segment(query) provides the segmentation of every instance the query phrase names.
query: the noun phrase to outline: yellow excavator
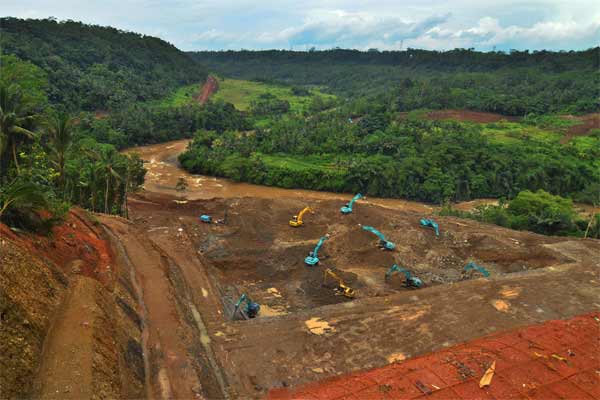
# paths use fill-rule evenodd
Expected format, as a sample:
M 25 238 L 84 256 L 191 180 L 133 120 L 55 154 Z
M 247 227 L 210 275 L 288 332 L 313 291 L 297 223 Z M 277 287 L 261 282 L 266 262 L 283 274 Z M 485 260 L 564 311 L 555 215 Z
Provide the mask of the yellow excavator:
M 329 268 L 324 271 L 324 279 L 323 283 L 325 286 L 329 277 L 337 281 L 338 286 L 335 290 L 339 291 L 342 295 L 346 297 L 351 299 L 355 297 L 355 291 L 344 283 L 342 279 Z
M 311 213 L 315 212 L 308 206 L 301 210 L 298 215 L 294 215 L 292 219 L 292 220 L 289 221 L 289 225 L 293 227 L 299 227 L 303 225 L 303 221 L 302 219 L 305 213 L 310 211 Z

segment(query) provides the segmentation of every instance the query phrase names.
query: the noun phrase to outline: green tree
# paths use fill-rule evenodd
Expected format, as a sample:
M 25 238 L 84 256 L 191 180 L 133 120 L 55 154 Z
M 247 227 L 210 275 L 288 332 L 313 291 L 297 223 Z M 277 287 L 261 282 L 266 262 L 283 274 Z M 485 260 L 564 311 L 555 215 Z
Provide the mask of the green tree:
M 64 196 L 65 182 L 65 162 L 67 153 L 71 147 L 73 140 L 73 133 L 72 126 L 73 120 L 65 113 L 60 113 L 53 119 L 48 130 L 51 143 L 51 150 L 54 156 L 54 162 L 57 168 L 59 175 L 59 187 Z
M 12 154 L 13 163 L 19 175 L 20 171 L 17 154 L 17 148 L 22 141 L 26 139 L 32 139 L 37 136 L 31 129 L 38 115 L 25 107 L 20 87 L 16 85 L 7 86 L 0 86 L 0 163 L 5 159 L 6 153 L 9 150 Z M 0 176 L 4 174 L 0 171 Z M 6 163 L 1 165 L 6 166 Z

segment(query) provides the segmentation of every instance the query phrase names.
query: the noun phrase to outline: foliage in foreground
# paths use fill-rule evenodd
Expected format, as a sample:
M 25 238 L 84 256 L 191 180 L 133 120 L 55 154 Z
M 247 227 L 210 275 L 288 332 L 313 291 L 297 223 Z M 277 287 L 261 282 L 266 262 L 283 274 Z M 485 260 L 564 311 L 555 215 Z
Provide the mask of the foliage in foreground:
M 113 145 L 97 143 L 90 135 L 83 124 L 64 113 L 49 107 L 43 91 L 39 93 L 30 91 L 26 95 L 20 84 L 28 85 L 27 76 L 43 76 L 33 64 L 13 59 L 18 68 L 3 70 L 3 79 L 0 84 L 0 220 L 15 227 L 48 232 L 50 227 L 62 217 L 70 204 L 76 204 L 94 211 L 118 214 L 125 212 L 124 204 L 127 192 L 135 190 L 143 183 L 145 172 L 140 157 L 120 155 Z

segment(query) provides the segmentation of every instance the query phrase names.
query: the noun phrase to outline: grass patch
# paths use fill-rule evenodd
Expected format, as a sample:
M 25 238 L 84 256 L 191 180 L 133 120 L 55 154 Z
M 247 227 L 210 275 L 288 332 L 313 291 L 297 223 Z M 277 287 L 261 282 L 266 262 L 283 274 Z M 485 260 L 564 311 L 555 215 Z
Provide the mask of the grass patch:
M 183 86 L 177 89 L 168 96 L 162 99 L 158 100 L 149 101 L 148 104 L 158 107 L 178 107 L 190 104 L 196 103 L 198 101 L 194 98 L 199 95 L 203 83 L 195 83 L 189 85 Z
M 562 133 L 517 122 L 512 122 L 502 121 L 483 125 L 483 129 L 482 133 L 490 138 L 491 141 L 506 144 L 517 144 L 524 141 L 532 141 L 557 143 L 561 139 L 563 135 Z
M 336 160 L 335 156 L 318 155 L 302 156 L 294 156 L 282 154 L 261 154 L 261 157 L 267 166 L 278 167 L 298 171 L 307 169 L 326 170 L 339 170 L 343 167 L 338 166 L 335 161 Z
M 323 93 L 315 89 L 311 89 L 311 96 L 297 96 L 292 93 L 292 88 L 290 87 L 264 83 L 244 80 L 231 79 L 225 78 L 224 80 L 219 77 L 219 90 L 212 96 L 216 100 L 221 100 L 231 103 L 238 109 L 244 111 L 248 110 L 252 102 L 258 99 L 260 95 L 267 93 L 274 95 L 279 99 L 288 101 L 292 112 L 299 113 L 307 109 L 314 96 L 318 96 L 330 99 L 335 99 L 335 96 Z

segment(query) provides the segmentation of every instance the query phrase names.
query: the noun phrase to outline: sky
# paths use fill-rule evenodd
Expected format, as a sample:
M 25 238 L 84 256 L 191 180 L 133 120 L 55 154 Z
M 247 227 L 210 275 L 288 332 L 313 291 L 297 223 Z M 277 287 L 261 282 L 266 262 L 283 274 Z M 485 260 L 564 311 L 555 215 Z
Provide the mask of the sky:
M 456 48 L 474 48 L 481 51 L 500 50 L 578 50 L 598 46 L 600 39 L 600 0 L 508 0 L 500 1 L 478 0 L 295 0 L 101 0 L 0 0 L 0 15 L 24 18 L 41 18 L 54 17 L 60 20 L 70 19 L 87 23 L 112 26 L 121 29 L 159 37 L 183 50 L 292 49 L 296 50 L 343 48 L 393 50 L 416 48 L 436 50 L 448 50 Z

